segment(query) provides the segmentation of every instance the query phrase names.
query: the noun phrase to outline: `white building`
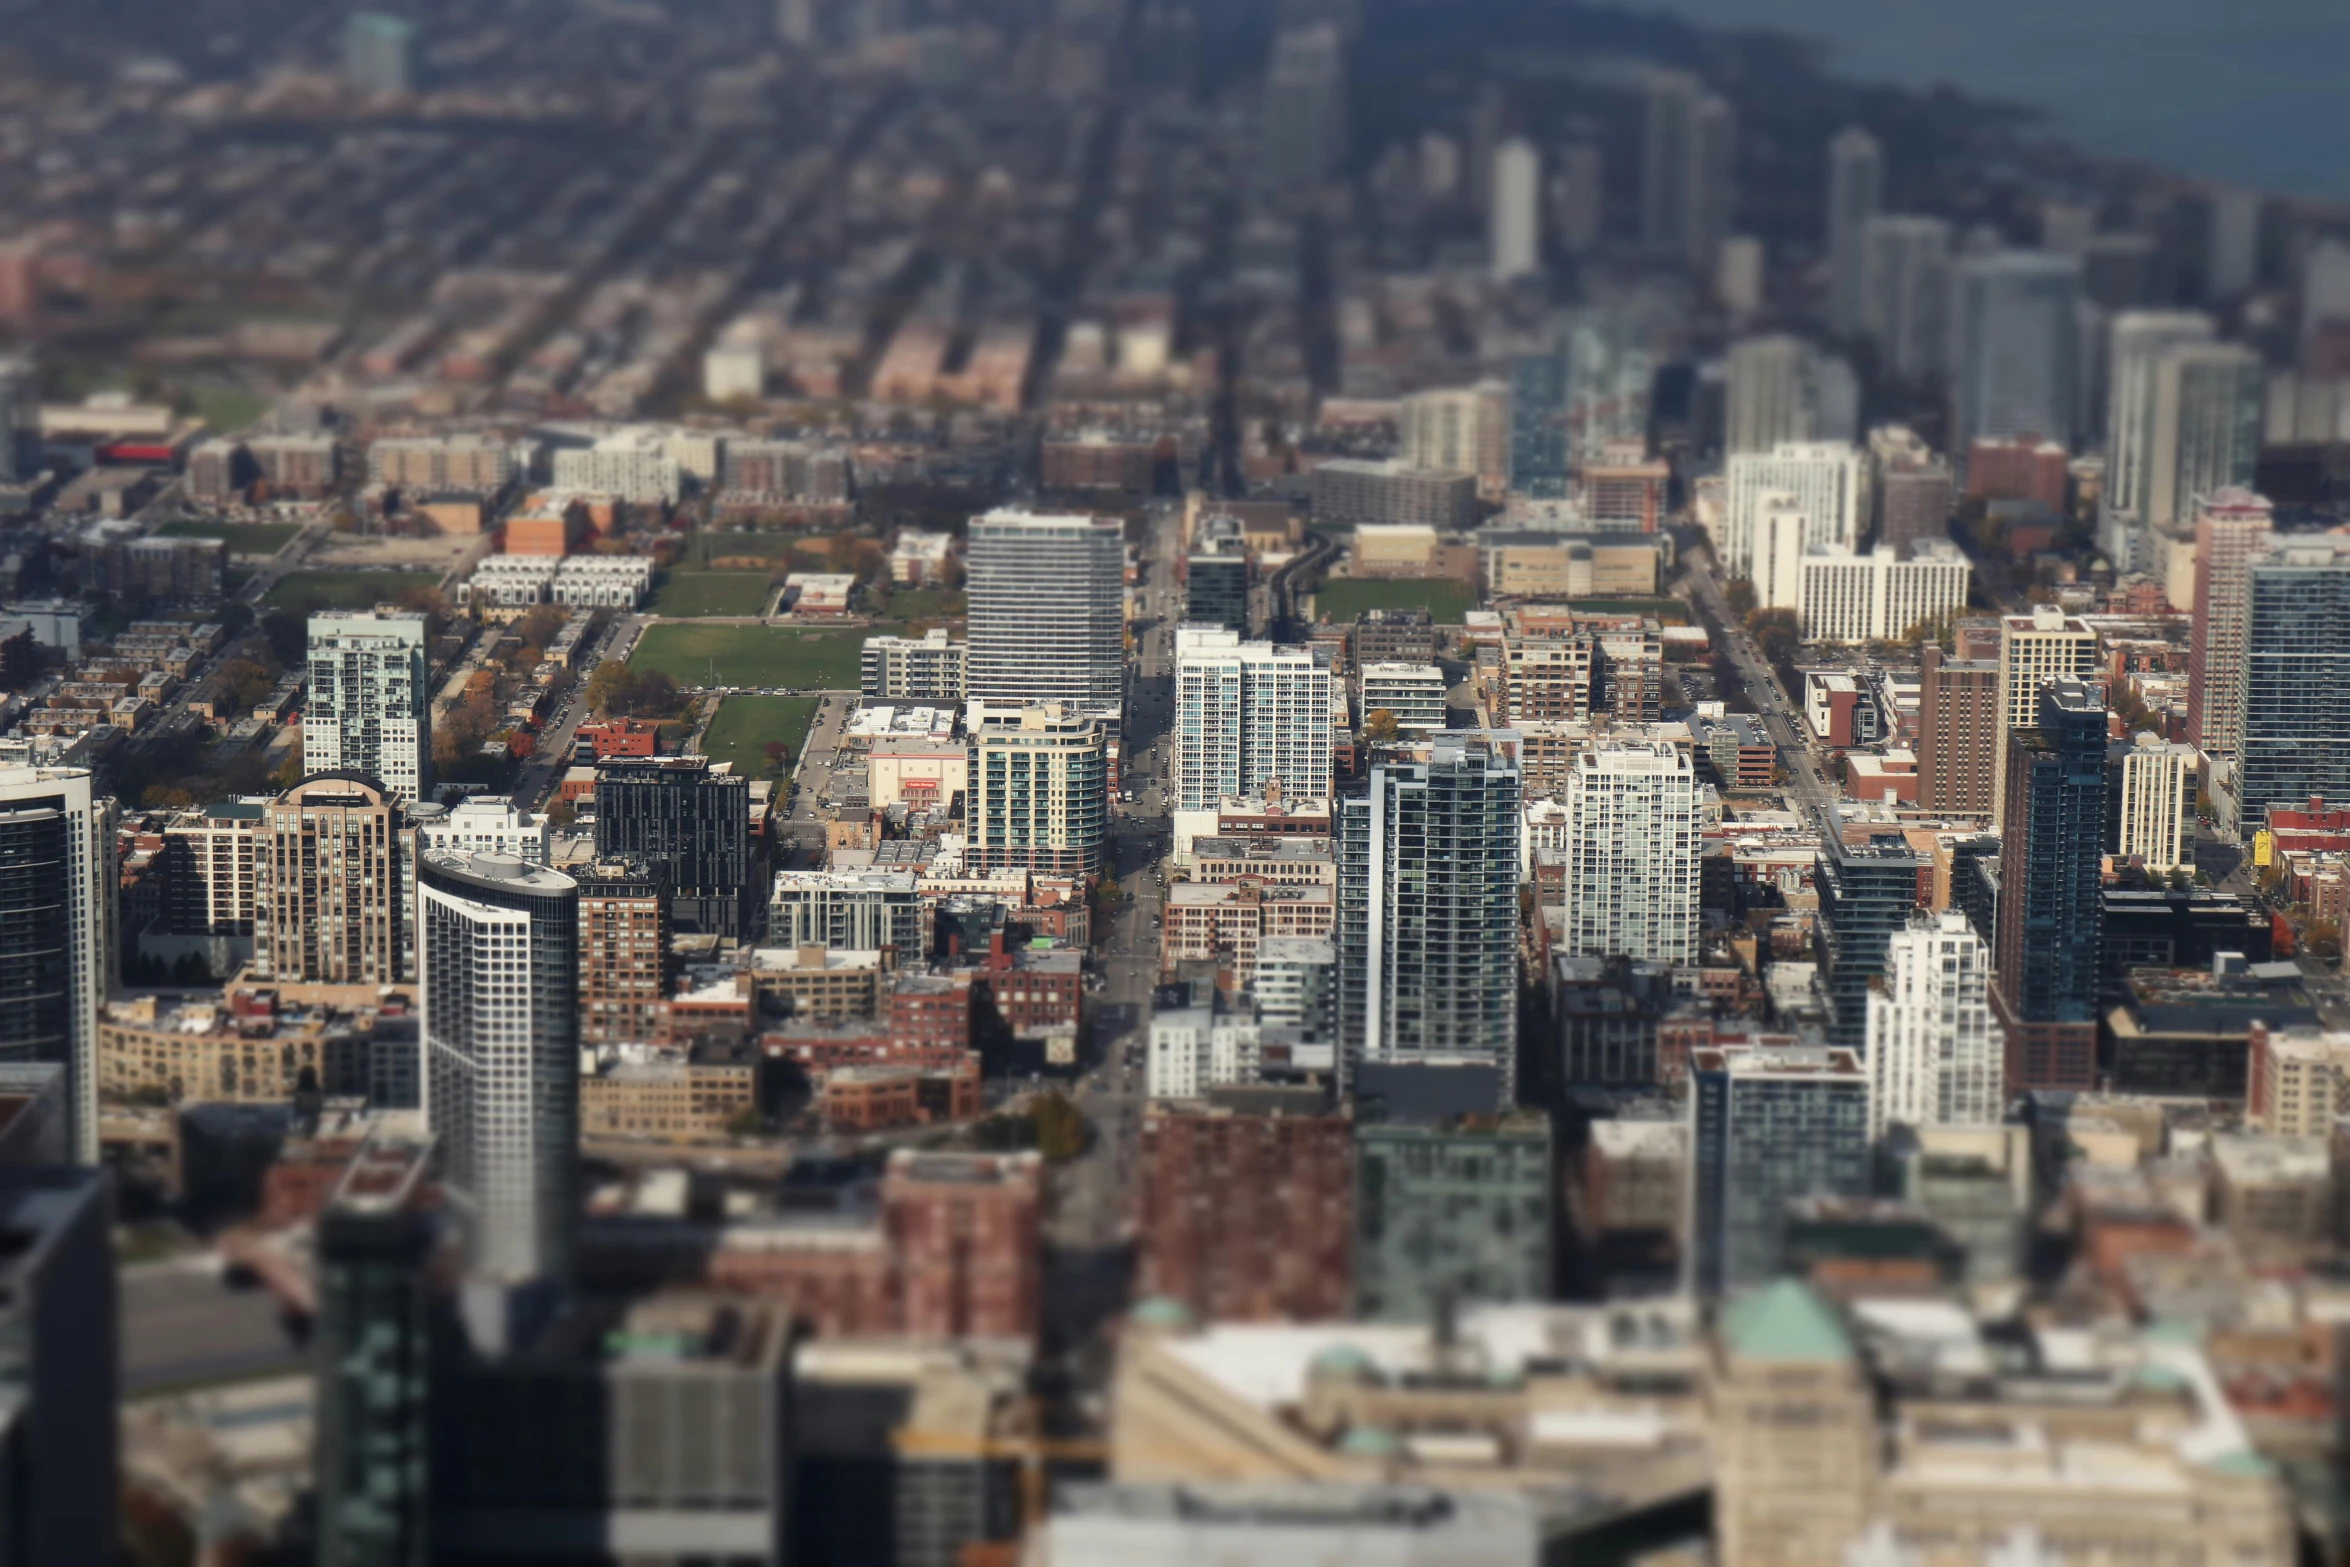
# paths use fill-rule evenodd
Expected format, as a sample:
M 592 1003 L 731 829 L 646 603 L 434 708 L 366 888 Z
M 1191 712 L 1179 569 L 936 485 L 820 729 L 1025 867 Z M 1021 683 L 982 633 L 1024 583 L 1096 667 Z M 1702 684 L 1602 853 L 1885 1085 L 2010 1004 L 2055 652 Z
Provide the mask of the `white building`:
M 1806 640 L 1844 642 L 1900 639 L 1913 627 L 1961 610 L 1967 601 L 1971 567 L 1954 544 L 1930 541 L 1917 544 L 1906 560 L 1890 545 L 1880 545 L 1864 556 L 1842 547 L 1816 547 L 1803 557 L 1800 614 Z
M 77 768 L 0 767 L 0 948 L 0 1017 L 4 1017 L 9 1059 L 62 1066 L 71 1160 L 92 1165 L 98 1161 L 97 1041 L 99 1012 L 116 973 L 118 884 L 115 803 L 94 792 L 91 773 Z
M 945 627 L 932 627 L 921 639 L 887 635 L 866 638 L 861 649 L 861 694 L 869 701 L 903 702 L 960 706 L 968 696 L 968 646 L 951 640 Z
M 445 853 L 419 857 L 417 874 L 420 1004 L 425 1107 L 443 1182 L 467 1237 L 469 1267 L 478 1276 L 511 1283 L 568 1278 L 579 1195 L 578 884 L 566 875 L 505 856 Z
M 2028 614 L 2001 616 L 1999 707 L 1995 719 L 1992 821 L 2003 822 L 2009 736 L 2014 729 L 2036 726 L 2041 686 L 2056 681 L 2101 682 L 2097 635 L 2085 621 L 2043 604 Z
M 1946 361 L 1952 240 L 1950 224 L 1939 218 L 1889 214 L 1871 218 L 1865 229 L 1865 325 L 1887 373 L 1905 382 L 1920 382 L 1938 375 Z
M 1228 795 L 1260 795 L 1274 782 L 1288 798 L 1325 798 L 1332 784 L 1332 675 L 1307 649 L 1244 641 L 1238 633 L 1221 626 L 1184 625 L 1177 630 L 1173 732 L 1176 809 L 1208 809 Z
M 548 590 L 552 602 L 575 608 L 609 608 L 633 610 L 641 606 L 651 590 L 656 564 L 651 556 L 576 555 L 561 559 Z
M 1500 381 L 1485 381 L 1474 386 L 1423 391 L 1403 397 L 1398 419 L 1405 469 L 1475 475 L 1481 493 L 1496 494 L 1507 487 L 1510 443 L 1510 392 Z
M 1256 964 L 1250 987 L 1257 1004 L 1257 1020 L 1263 1030 L 1283 1032 L 1289 1048 L 1288 1067 L 1300 1071 L 1329 1069 L 1336 1063 L 1338 958 L 1334 941 L 1310 937 L 1266 937 L 1258 943 Z
M 1815 545 L 1858 546 L 1868 510 L 1868 469 L 1861 449 L 1847 442 L 1781 442 L 1767 452 L 1733 454 L 1728 462 L 1724 537 L 1716 541 L 1716 551 L 1729 577 L 1755 576 L 1756 528 L 1763 510 L 1773 496 L 1791 496 L 1807 518 L 1806 548 Z
M 1810 514 L 1794 495 L 1781 492 L 1762 495 L 1752 518 L 1752 554 L 1747 575 L 1759 607 L 1800 610 L 1803 585 L 1803 561 L 1813 529 Z
M 509 610 L 526 609 L 548 601 L 562 560 L 552 555 L 499 555 L 484 557 L 463 586 L 466 602 L 478 609 Z
M 1152 1098 L 1197 1098 L 1210 1088 L 1257 1081 L 1259 1075 L 1261 1032 L 1258 1022 L 1246 1009 L 1227 1011 L 1208 1006 L 1193 1006 L 1156 1013 L 1151 1019 L 1146 1070 L 1146 1091 Z
M 2150 481 L 2154 470 L 2155 410 L 2158 365 L 2173 348 L 2213 342 L 2217 331 L 2214 319 L 2201 311 L 2127 311 L 2111 321 L 2105 439 L 2105 475 L 2101 498 L 2101 544 L 2122 570 L 2149 570 L 2152 562 L 2135 558 L 2147 545 L 2141 533 L 2148 519 Z
M 557 451 L 553 458 L 553 483 L 559 489 L 612 495 L 631 504 L 675 504 L 682 492 L 682 469 L 670 452 L 670 436 L 664 431 L 638 427 L 609 434 L 588 448 Z
M 329 612 L 312 616 L 308 624 L 308 688 L 302 715 L 303 762 L 306 772 L 353 771 L 379 781 L 394 800 L 410 804 L 428 796 L 431 784 L 430 700 L 425 617 L 414 612 Z
M 550 819 L 546 814 L 520 810 L 509 796 L 472 796 L 449 808 L 428 804 L 413 807 L 409 818 L 417 833 L 416 852 L 496 853 L 542 867 L 549 863 Z
M 1541 158 L 1534 145 L 1521 137 L 1503 142 L 1494 152 L 1492 203 L 1490 213 L 1490 247 L 1494 278 L 1503 283 L 1540 272 L 1540 202 Z
M 1562 951 L 1581 956 L 1626 956 L 1665 963 L 1694 963 L 1698 959 L 1700 837 L 1697 782 L 1691 754 L 1667 741 L 1597 740 L 1577 753 L 1568 775 L 1565 892 L 1567 926 Z
M 1366 717 L 1383 709 L 1393 715 L 1399 730 L 1407 733 L 1440 730 L 1446 726 L 1445 701 L 1447 686 L 1442 670 L 1434 665 L 1399 663 L 1379 663 L 1363 666 L 1360 673 L 1362 690 L 1360 710 Z
M 899 533 L 893 545 L 889 559 L 892 583 L 903 586 L 920 586 L 935 580 L 943 573 L 951 556 L 953 543 L 952 536 L 945 533 L 906 529 Z
M 1727 451 L 1733 455 L 1767 455 L 1783 444 L 1812 442 L 1816 437 L 1819 408 L 1818 355 L 1811 345 L 1791 335 L 1774 334 L 1743 339 L 1733 344 L 1727 358 Z
M 1075 514 L 1040 514 L 999 508 L 971 520 L 967 542 L 969 692 L 972 697 L 1020 702 L 1120 703 L 1125 684 L 1124 539 L 1118 523 Z
M 2123 856 L 2142 856 L 2149 872 L 2167 873 L 2191 863 L 2200 752 L 2192 745 L 2165 741 L 2152 732 L 2139 732 L 2120 755 L 2120 818 L 2116 851 Z
M 1873 1141 L 1895 1123 L 1924 1126 L 1994 1124 L 2001 1117 L 2005 1063 L 2003 1037 L 1992 1021 L 1989 1004 L 1990 951 L 1962 912 L 1950 910 L 1916 915 L 1909 927 L 1888 937 L 1883 988 L 1870 990 L 1867 1003 L 1867 1069 L 1869 1073 L 1869 1134 Z

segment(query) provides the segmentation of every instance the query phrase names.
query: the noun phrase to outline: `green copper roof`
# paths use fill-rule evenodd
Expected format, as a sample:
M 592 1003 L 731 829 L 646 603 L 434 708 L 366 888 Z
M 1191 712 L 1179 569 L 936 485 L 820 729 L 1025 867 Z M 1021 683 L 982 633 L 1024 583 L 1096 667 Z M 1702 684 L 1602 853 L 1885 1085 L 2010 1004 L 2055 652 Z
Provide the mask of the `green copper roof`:
M 2275 1465 L 2252 1449 L 2241 1449 L 2212 1460 L 2206 1467 L 2217 1473 L 2233 1476 L 2261 1479 L 2271 1478 L 2277 1473 Z
M 1372 1370 L 1373 1366 L 1369 1356 L 1358 1347 L 1345 1343 L 1337 1343 L 1325 1347 L 1314 1355 L 1310 1364 L 1313 1371 L 1339 1375 L 1357 1375 Z
M 1132 1313 L 1133 1320 L 1145 1326 L 1163 1329 L 1178 1329 L 1190 1327 L 1192 1319 L 1191 1310 L 1182 1302 L 1166 1296 L 1153 1296 L 1138 1303 Z
M 1376 1426 L 1356 1426 L 1348 1429 L 1338 1444 L 1338 1451 L 1344 1455 L 1356 1457 L 1393 1457 L 1401 1451 L 1401 1445 L 1393 1433 L 1384 1428 Z
M 2179 1345 L 2196 1346 L 2202 1342 L 2202 1330 L 2195 1322 L 2185 1319 L 2163 1318 L 2150 1323 L 2143 1331 L 2143 1337 L 2150 1342 Z
M 1742 1358 L 1785 1362 L 1842 1363 L 1854 1359 L 1855 1350 L 1844 1324 L 1810 1287 L 1794 1280 L 1781 1280 L 1742 1297 L 1723 1314 L 1722 1331 L 1733 1352 Z
M 2158 1362 L 2149 1362 L 2139 1367 L 2133 1379 L 2139 1388 L 2155 1392 L 2176 1392 L 2189 1386 L 2187 1377 L 2174 1369 Z

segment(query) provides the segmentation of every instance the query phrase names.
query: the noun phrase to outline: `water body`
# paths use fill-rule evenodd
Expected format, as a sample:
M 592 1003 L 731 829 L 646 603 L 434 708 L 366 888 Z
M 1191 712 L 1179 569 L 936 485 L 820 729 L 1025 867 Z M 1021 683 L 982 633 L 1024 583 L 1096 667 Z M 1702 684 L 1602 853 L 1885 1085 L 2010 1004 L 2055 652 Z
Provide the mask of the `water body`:
M 2059 131 L 2089 150 L 2280 193 L 2350 200 L 2350 0 L 1633 0 L 1640 9 L 1661 10 L 1700 24 L 1775 29 L 1827 41 L 1830 69 L 1846 78 L 1921 86 L 1943 82 L 2044 110 Z

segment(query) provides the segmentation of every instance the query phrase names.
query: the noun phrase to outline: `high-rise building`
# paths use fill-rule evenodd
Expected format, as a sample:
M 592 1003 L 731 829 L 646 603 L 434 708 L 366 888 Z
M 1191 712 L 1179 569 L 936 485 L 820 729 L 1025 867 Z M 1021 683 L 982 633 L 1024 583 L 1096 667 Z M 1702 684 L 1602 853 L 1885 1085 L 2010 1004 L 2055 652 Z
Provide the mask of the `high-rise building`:
M 1994 1010 L 2008 1040 L 2007 1089 L 2087 1089 L 2095 1085 L 2102 922 L 2102 858 L 2106 845 L 2107 781 L 2107 712 L 2094 687 L 2069 679 L 2040 687 L 2035 725 L 2016 729 L 2009 736 L 1996 922 Z
M 429 1194 L 430 1139 L 410 1140 L 379 1131 L 362 1144 L 319 1215 L 315 1236 L 317 1307 L 312 1332 L 316 1371 L 316 1484 L 320 1567 L 419 1567 L 430 1559 L 428 1466 L 432 1315 L 428 1270 L 434 1236 L 424 1201 Z
M 1119 703 L 1123 695 L 1125 663 L 1123 536 L 1118 524 L 1081 515 L 1047 515 L 1000 508 L 971 520 L 967 548 L 969 696 L 990 701 Z
M 0 357 L 0 482 L 15 484 L 28 477 L 20 450 L 28 426 L 33 422 L 38 401 L 38 378 L 32 362 L 22 357 Z
M 747 937 L 757 893 L 749 837 L 749 780 L 715 768 L 705 757 L 656 759 L 611 759 L 599 765 L 596 777 L 596 851 L 599 859 L 641 860 L 663 877 L 669 890 L 671 924 L 678 933 Z
M 607 860 L 571 871 L 579 886 L 580 959 L 579 1036 L 583 1046 L 651 1042 L 661 1004 L 667 1000 L 670 941 L 668 893 L 664 876 L 646 861 Z
M 1185 619 L 1192 624 L 1220 626 L 1245 636 L 1249 628 L 1251 562 L 1238 520 L 1227 516 L 1213 516 L 1202 519 L 1201 533 L 1185 560 Z
M 1866 1041 L 1869 992 L 1885 975 L 1888 942 L 1931 897 L 1931 862 L 1897 833 L 1874 833 L 1861 843 L 1848 842 L 1840 814 L 1833 812 L 1815 863 L 1821 967 L 1829 1004 L 1830 1036 L 1834 1043 L 1859 1047 Z
M 1347 1114 L 1248 1114 L 1187 1100 L 1154 1104 L 1144 1118 L 1137 1157 L 1137 1294 L 1180 1301 L 1201 1321 L 1337 1320 L 1352 1306 L 1353 1123 Z
M 121 1505 L 117 1490 L 117 1284 L 111 1237 L 111 1181 L 101 1170 L 49 1167 L 0 1167 L 0 1389 L 0 1460 L 7 1559 L 34 1567 L 60 1567 L 117 1560 Z
M 1091 876 L 1102 868 L 1109 821 L 1107 748 L 1102 722 L 1060 702 L 1023 707 L 1015 724 L 987 725 L 973 733 L 968 771 L 968 863 L 980 870 L 1021 868 L 1052 876 Z
M 2001 727 L 2000 686 L 2001 664 L 1990 659 L 1954 659 L 1932 644 L 1923 654 L 1919 731 L 1916 746 L 1919 779 L 1918 802 L 1923 810 L 1945 814 L 1991 816 L 1997 791 L 1995 782 Z
M 2246 833 L 2265 822 L 2269 806 L 2280 803 L 2298 805 L 2312 796 L 2350 799 L 2350 539 L 2330 534 L 2281 541 L 2249 564 L 2249 627 L 2246 647 L 2242 734 L 2231 786 L 2216 792 L 2223 826 Z
M 1708 93 L 1697 79 L 1679 72 L 1655 71 L 1646 80 L 1640 213 L 1642 245 L 1652 253 L 1671 256 L 1709 277 L 1717 250 L 1731 227 L 1736 156 L 1736 114 L 1727 102 Z
M 267 795 L 221 801 L 174 817 L 165 829 L 167 926 L 173 935 L 222 938 L 243 943 L 245 956 L 250 956 L 265 839 Z
M 2155 363 L 2152 417 L 2147 446 L 2147 480 L 2144 495 L 2144 524 L 2161 535 L 2174 537 L 2191 526 L 2195 498 L 2226 488 L 2240 488 L 2253 483 L 2265 409 L 2266 372 L 2258 353 L 2240 344 L 2202 343 L 2173 348 Z
M 1837 336 L 1847 338 L 1863 333 L 1867 324 L 1867 236 L 1869 224 L 1879 215 L 1884 190 L 1884 159 L 1878 140 L 1862 127 L 1848 126 L 1831 138 L 1828 148 L 1826 251 L 1830 270 L 1828 317 L 1830 328 Z
M 1866 992 L 1866 1059 L 1870 1076 L 1869 1135 L 1874 1142 L 1896 1122 L 1912 1126 L 1987 1125 L 1999 1121 L 2004 1103 L 2004 1047 L 1989 1010 L 1990 952 L 1962 912 L 1919 912 L 1887 939 L 1881 983 Z
M 902 1149 L 893 1152 L 885 1168 L 881 1196 L 884 1228 L 899 1257 L 901 1326 L 908 1337 L 937 1341 L 978 1338 L 1032 1340 L 1041 1325 L 1044 1297 L 1042 1223 L 1045 1201 L 1043 1162 L 1037 1153 L 982 1154 Z
M 1185 625 L 1177 631 L 1173 731 L 1176 810 L 1210 810 L 1225 796 L 1261 796 L 1272 783 L 1290 798 L 1327 798 L 1331 788 L 1333 747 L 1331 716 L 1333 683 L 1329 669 L 1304 648 L 1245 641 L 1230 629 Z
M 431 790 L 430 687 L 424 615 L 414 613 L 375 611 L 313 614 L 308 623 L 308 687 L 302 717 L 303 764 L 311 773 L 353 772 L 379 781 L 395 801 L 406 804 L 429 798 Z
M 1447 731 L 1373 765 L 1366 794 L 1342 801 L 1340 930 L 1341 1023 L 1350 1064 L 1474 1064 L 1498 1069 L 1504 1084 L 1514 1081 L 1517 1033 L 1516 912 L 1520 867 L 1522 788 L 1517 735 L 1507 731 Z
M 579 1193 L 579 971 L 578 884 L 567 875 L 505 856 L 446 853 L 423 856 L 417 868 L 424 1100 L 443 1183 L 466 1229 L 469 1267 L 474 1274 L 513 1285 L 568 1282 Z
M 1767 1282 L 1781 1272 L 1789 1204 L 1815 1195 L 1857 1197 L 1870 1193 L 1872 1174 L 1868 1132 L 1869 1079 L 1856 1051 L 1849 1049 L 1789 1043 L 1705 1046 L 1690 1052 L 1692 1181 L 1686 1254 L 1689 1287 L 1706 1298 L 1732 1296 Z
M 1953 295 L 1952 358 L 1948 368 L 1953 450 L 1967 450 L 1977 438 L 2045 437 L 2070 445 L 2074 434 L 2076 390 L 2080 373 L 2077 313 L 2081 283 L 2079 263 L 2071 258 L 2042 253 L 2009 251 L 1974 257 L 1960 263 Z
M 258 970 L 281 984 L 390 985 L 415 977 L 409 889 L 413 840 L 398 802 L 370 779 L 351 773 L 312 775 L 265 806 L 255 916 L 255 960 Z
M 444 851 L 503 853 L 536 864 L 549 863 L 550 819 L 545 813 L 520 809 L 511 797 L 476 795 L 445 808 L 435 804 L 418 804 L 407 812 L 418 852 Z
M 1541 269 L 1541 158 L 1533 144 L 1519 137 L 1503 142 L 1495 153 L 1489 243 L 1494 276 L 1501 283 L 1538 274 Z
M 2218 756 L 2234 757 L 2241 743 L 2249 615 L 2249 565 L 2266 552 L 2273 538 L 2273 508 L 2266 499 L 2246 489 L 2226 488 L 2198 498 L 2194 511 L 2194 591 L 2190 623 L 2188 734 L 2200 747 Z
M 1509 404 L 1510 416 L 1510 490 L 1515 494 L 1544 499 L 1565 498 L 1572 473 L 1567 428 L 1570 379 L 1568 346 L 1559 342 L 1550 342 L 1518 354 L 1511 359 Z
M 118 883 L 114 801 L 93 793 L 92 776 L 82 769 L 0 768 L 0 1062 L 50 1062 L 64 1068 L 73 1160 L 81 1164 L 97 1160 L 97 1043 L 99 1010 L 116 973 Z
M 1732 345 L 1729 355 L 1726 450 L 1730 455 L 1771 453 L 1783 443 L 1810 442 L 1818 436 L 1819 356 L 1811 345 L 1792 335 L 1781 334 L 1742 339 Z
M 2166 741 L 2152 732 L 2141 732 L 2125 743 L 2117 742 L 2110 749 L 2108 779 L 2115 796 L 2109 811 L 2108 846 L 2116 855 L 2143 860 L 2146 870 L 2163 875 L 2192 864 L 2200 754 L 2193 745 Z
M 1511 466 L 1511 418 L 1509 385 L 1499 381 L 1485 381 L 1466 388 L 1446 388 L 1414 393 L 1403 398 L 1398 417 L 1403 462 L 1410 469 L 1474 474 L 1482 492 L 1497 493 L 1508 484 Z
M 1860 451 L 1851 445 L 1829 442 L 1784 442 L 1763 453 L 1733 454 L 1726 465 L 1728 486 L 1724 516 L 1726 538 L 1715 542 L 1723 569 L 1732 577 L 1758 578 L 1762 553 L 1757 544 L 1761 515 L 1773 497 L 1789 497 L 1806 520 L 1796 555 L 1816 544 L 1857 548 L 1868 511 L 1867 469 Z M 1798 582 L 1790 575 L 1783 607 L 1797 608 Z
M 2176 348 L 2212 342 L 2217 323 L 2199 311 L 2126 311 L 2113 318 L 2108 331 L 2110 364 L 2106 418 L 2106 469 L 2100 501 L 2103 545 L 2124 569 L 2152 569 L 2151 555 L 2143 561 L 2151 484 L 2156 466 L 2156 372 L 2164 357 Z
M 968 696 L 968 646 L 951 640 L 945 627 L 932 627 L 920 638 L 887 635 L 866 638 L 861 651 L 861 693 L 868 701 L 960 706 Z
M 1340 28 L 1330 22 L 1284 29 L 1275 37 L 1266 75 L 1260 123 L 1261 153 L 1266 174 L 1276 184 L 1294 189 L 1315 187 L 1333 175 L 1345 161 L 1348 140 L 1346 39 Z
M 1431 1124 L 1376 1122 L 1357 1127 L 1355 1154 L 1354 1315 L 1371 1321 L 1427 1323 L 1447 1309 L 1480 1304 L 1542 1301 L 1551 1298 L 1557 1177 L 1548 1120 L 1539 1114 L 1522 1113 L 1501 1117 L 1472 1117 Z
M 1947 358 L 1952 246 L 1950 224 L 1938 218 L 1885 214 L 1869 220 L 1864 231 L 1864 325 L 1887 375 L 1908 383 L 1926 382 L 1942 374 Z
M 1907 552 L 1914 545 L 1946 541 L 1955 490 L 1950 467 L 1907 427 L 1894 425 L 1874 428 L 1867 439 L 1875 543 Z
M 1806 640 L 1848 642 L 1909 639 L 1921 627 L 1928 627 L 1965 609 L 1972 569 L 1956 544 L 1943 540 L 1919 542 L 1905 553 L 1883 543 L 1865 555 L 1841 546 L 1813 546 L 1801 556 L 1798 610 Z
M 1366 716 L 1387 712 L 1401 733 L 1415 734 L 1444 729 L 1447 722 L 1445 697 L 1449 686 L 1440 665 L 1379 662 L 1362 664 L 1359 669 L 1360 711 Z
M 1595 740 L 1575 754 L 1566 787 L 1566 929 L 1561 949 L 1571 954 L 1691 964 L 1698 957 L 1700 836 L 1697 815 L 1698 788 L 1692 755 L 1667 741 Z
M 377 11 L 358 11 L 347 17 L 343 37 L 344 73 L 346 81 L 355 91 L 371 95 L 406 94 L 415 91 L 417 46 L 414 27 L 401 18 Z
M 2083 621 L 2049 606 L 2037 606 L 2030 614 L 2001 616 L 1999 709 L 1994 734 L 1994 789 L 1991 812 L 1995 820 L 2004 820 L 2010 733 L 2038 722 L 2040 690 L 2050 682 L 2099 680 L 2097 634 Z

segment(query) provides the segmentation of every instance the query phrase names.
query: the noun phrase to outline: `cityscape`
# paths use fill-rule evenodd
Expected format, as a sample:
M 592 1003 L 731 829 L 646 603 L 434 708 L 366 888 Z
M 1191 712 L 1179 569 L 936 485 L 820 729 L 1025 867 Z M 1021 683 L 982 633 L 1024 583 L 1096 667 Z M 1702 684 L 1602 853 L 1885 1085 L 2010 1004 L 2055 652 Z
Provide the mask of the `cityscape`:
M 2047 106 L 1837 74 L 1838 40 L 1571 0 L 94 0 L 14 9 L 0 100 L 0 1564 L 103 1567 L 2317 1567 L 2350 1559 L 2350 201 L 2085 149 Z

